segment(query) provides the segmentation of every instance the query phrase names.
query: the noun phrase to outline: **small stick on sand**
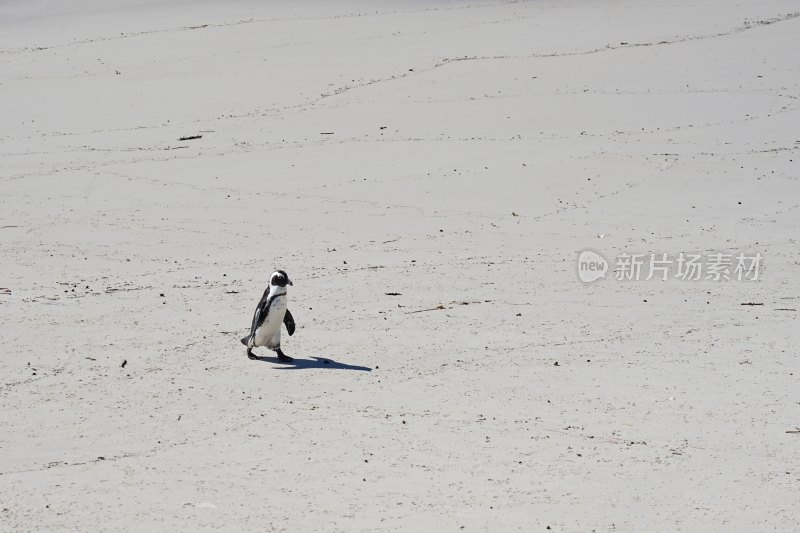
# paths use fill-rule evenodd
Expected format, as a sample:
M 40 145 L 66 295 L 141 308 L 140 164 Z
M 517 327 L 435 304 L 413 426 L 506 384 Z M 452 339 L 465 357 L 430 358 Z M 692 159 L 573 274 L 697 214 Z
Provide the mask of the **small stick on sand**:
M 440 304 L 440 305 L 436 306 L 438 307 L 427 309 L 412 311 L 405 314 L 411 314 L 424 312 L 438 310 L 443 310 L 447 308 Z

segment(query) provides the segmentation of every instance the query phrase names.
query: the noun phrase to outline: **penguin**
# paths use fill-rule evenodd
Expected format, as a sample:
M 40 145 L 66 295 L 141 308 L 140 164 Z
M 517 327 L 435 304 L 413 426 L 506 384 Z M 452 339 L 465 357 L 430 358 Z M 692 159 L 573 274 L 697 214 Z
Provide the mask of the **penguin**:
M 284 270 L 277 270 L 271 275 L 269 287 L 265 291 L 255 310 L 249 335 L 240 340 L 247 348 L 246 353 L 249 359 L 258 359 L 253 353 L 252 348 L 260 346 L 264 346 L 276 352 L 279 360 L 283 362 L 290 362 L 294 360 L 283 353 L 280 346 L 281 324 L 285 324 L 288 334 L 293 335 L 295 328 L 295 322 L 287 307 L 287 285 L 293 286 L 293 284 Z

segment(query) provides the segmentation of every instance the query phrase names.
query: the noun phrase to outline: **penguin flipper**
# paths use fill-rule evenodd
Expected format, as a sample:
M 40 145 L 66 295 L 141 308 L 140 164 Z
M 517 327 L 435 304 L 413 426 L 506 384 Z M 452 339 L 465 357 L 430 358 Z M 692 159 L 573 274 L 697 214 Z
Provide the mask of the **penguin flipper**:
M 288 309 L 287 309 L 285 313 L 283 321 L 289 335 L 292 336 L 295 331 L 295 323 L 293 317 Z
M 250 339 L 255 337 L 256 330 L 261 326 L 268 313 L 271 302 L 268 297 L 269 291 L 267 289 L 258 304 L 255 310 L 251 327 L 250 334 L 241 340 L 243 344 L 247 345 Z

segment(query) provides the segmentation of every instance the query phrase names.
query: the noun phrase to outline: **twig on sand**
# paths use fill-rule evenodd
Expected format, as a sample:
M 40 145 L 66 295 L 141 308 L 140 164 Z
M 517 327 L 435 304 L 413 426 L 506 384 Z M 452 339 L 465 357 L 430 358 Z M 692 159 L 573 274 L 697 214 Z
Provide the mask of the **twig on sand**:
M 441 304 L 433 308 L 413 311 L 408 312 L 407 314 L 411 314 L 438 310 L 444 310 L 447 308 Z
M 0 295 L 11 295 L 11 290 L 8 288 L 4 288 L 0 287 Z
M 178 140 L 180 141 L 184 141 L 200 139 L 202 138 L 202 135 L 192 135 L 190 136 L 184 136 L 179 138 Z
M 746 306 L 761 306 L 765 305 L 763 303 L 745 302 L 746 303 L 742 303 L 739 305 Z
M 796 427 L 795 430 L 787 430 L 786 433 L 789 434 L 800 434 L 800 427 Z

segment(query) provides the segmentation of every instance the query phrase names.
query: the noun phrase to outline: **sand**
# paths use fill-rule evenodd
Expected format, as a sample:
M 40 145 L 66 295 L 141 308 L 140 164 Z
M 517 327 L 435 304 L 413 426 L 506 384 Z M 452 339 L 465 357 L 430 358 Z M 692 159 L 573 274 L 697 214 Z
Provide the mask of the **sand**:
M 800 191 L 800 87 L 798 3 L 792 1 L 620 2 L 310 2 L 94 0 L 58 2 L 10 0 L 0 4 L 0 433 L 0 531 L 794 531 L 800 519 L 800 365 L 798 358 Z M 618 280 L 611 274 L 589 285 L 578 278 L 577 254 L 588 247 L 612 261 L 621 253 L 760 253 L 764 263 L 757 280 Z M 288 296 L 298 329 L 282 346 L 297 364 L 247 360 L 240 342 L 273 269 L 284 268 L 295 283 Z

